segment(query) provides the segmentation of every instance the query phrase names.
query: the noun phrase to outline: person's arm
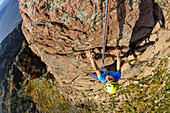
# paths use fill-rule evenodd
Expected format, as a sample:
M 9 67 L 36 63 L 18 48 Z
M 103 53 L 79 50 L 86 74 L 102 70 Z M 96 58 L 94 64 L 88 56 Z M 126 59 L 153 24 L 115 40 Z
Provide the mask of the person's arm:
M 115 51 L 115 53 L 117 57 L 117 71 L 120 72 L 121 72 L 121 61 L 120 54 L 120 50 L 116 50 L 118 51 Z
M 99 78 L 102 74 L 99 68 L 94 59 L 90 59 L 92 66 L 94 69 L 98 77 Z
M 99 78 L 102 74 L 97 64 L 94 59 L 94 53 L 93 53 L 90 51 L 88 51 L 87 54 L 86 54 L 90 61 L 92 65 L 92 66 L 94 69 L 98 77 Z
M 117 71 L 120 72 L 121 72 L 121 60 L 119 54 L 117 57 Z

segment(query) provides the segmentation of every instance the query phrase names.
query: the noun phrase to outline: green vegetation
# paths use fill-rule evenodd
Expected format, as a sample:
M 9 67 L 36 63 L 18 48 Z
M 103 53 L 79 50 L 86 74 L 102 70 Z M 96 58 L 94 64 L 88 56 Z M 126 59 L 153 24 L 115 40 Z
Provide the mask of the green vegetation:
M 168 39 L 164 42 L 169 43 L 170 39 L 169 37 Z
M 168 92 L 170 91 L 170 85 L 169 78 L 170 80 L 170 75 L 167 70 L 168 68 L 168 58 L 164 58 L 166 59 L 161 60 L 159 65 L 157 69 L 153 71 L 154 74 L 148 76 L 138 80 L 136 75 L 128 79 L 128 81 L 124 82 L 121 87 L 117 94 L 112 97 L 112 102 L 110 103 L 108 111 L 127 112 L 168 112 L 169 110 L 169 99 L 170 97 Z M 67 99 L 66 99 L 61 95 L 60 94 L 57 89 L 57 83 L 56 83 L 51 80 L 44 81 L 40 78 L 38 79 L 30 80 L 25 88 L 26 96 L 27 97 L 31 97 L 34 102 L 40 107 L 40 109 L 46 112 L 70 112 L 69 110 L 71 106 L 71 105 Z M 95 110 L 88 110 L 84 111 L 83 107 L 80 106 L 78 112 L 82 112 L 87 113 L 94 111 Z M 106 112 L 104 106 L 101 105 L 98 110 L 102 112 Z M 126 82 L 130 83 L 128 85 L 124 86 Z M 120 99 L 119 96 L 123 96 Z
M 168 57 L 161 60 L 158 65 L 157 69 L 153 70 L 153 73 L 141 79 L 137 78 L 140 76 L 144 73 L 143 70 L 140 70 L 139 75 L 135 75 L 123 83 L 122 83 L 120 88 L 118 92 L 114 95 L 110 95 L 110 100 L 106 100 L 106 104 L 105 102 L 101 104 L 94 107 L 89 105 L 90 106 L 82 105 L 73 105 L 59 93 L 58 88 L 58 84 L 50 76 L 49 72 L 42 71 L 42 76 L 38 78 L 33 75 L 29 77 L 20 75 L 20 77 L 18 73 L 11 72 L 16 76 L 11 76 L 11 85 L 10 83 L 11 99 L 9 105 L 11 105 L 11 111 L 13 112 L 24 111 L 22 112 L 30 111 L 28 101 L 33 101 L 36 105 L 40 111 L 49 113 L 56 112 L 67 113 L 71 112 L 82 113 L 89 113 L 93 112 L 97 113 L 118 112 L 166 112 L 170 111 L 169 105 L 170 103 L 169 97 L 170 87 L 170 76 L 168 68 L 169 62 L 168 60 L 169 54 Z M 155 67 L 157 63 L 155 63 L 156 59 L 161 52 L 159 51 L 151 60 L 146 66 L 149 67 Z M 125 62 L 130 64 L 131 68 L 136 68 L 136 66 L 140 66 L 141 62 L 140 62 L 135 59 Z
M 156 38 L 155 41 L 156 42 L 160 39 L 158 38 Z
M 135 77 L 131 78 L 123 84 L 121 85 L 123 85 L 127 82 L 131 83 L 125 87 L 122 87 L 119 91 L 117 97 L 120 95 L 124 95 L 126 97 L 123 99 L 123 103 L 118 107 L 116 111 L 123 112 L 123 111 L 132 112 L 167 112 L 169 111 L 170 99 L 169 101 L 170 96 L 168 92 L 170 88 L 170 84 L 169 79 L 170 79 L 170 75 L 168 72 L 167 74 L 168 64 L 168 58 L 162 59 L 158 67 L 154 72 L 154 75 L 150 75 L 139 80 Z M 135 84 L 134 80 L 135 81 L 137 81 L 140 83 Z M 116 101 L 115 103 L 117 103 Z
M 57 84 L 51 80 L 49 80 L 45 82 L 40 79 L 34 79 L 29 81 L 27 86 L 25 87 L 26 97 L 30 98 L 31 96 L 31 98 L 40 108 L 42 110 L 46 112 L 69 112 L 69 107 L 72 105 L 70 105 L 68 100 L 67 100 L 59 93 L 57 88 Z
M 26 87 L 24 89 L 25 95 L 24 93 L 25 100 L 28 100 L 30 98 L 35 102 L 40 109 L 42 111 L 50 113 L 56 112 L 63 113 L 69 113 L 70 111 L 78 113 L 86 112 L 84 113 L 90 113 L 91 110 L 87 109 L 86 106 L 80 105 L 70 105 L 72 104 L 68 101 L 70 100 L 65 99 L 64 96 L 59 93 L 58 88 L 58 84 L 54 81 L 56 80 L 48 79 L 47 81 L 46 76 L 49 74 L 47 73 L 42 76 L 42 77 L 35 79 L 31 80 L 25 79 L 24 83 L 27 83 Z

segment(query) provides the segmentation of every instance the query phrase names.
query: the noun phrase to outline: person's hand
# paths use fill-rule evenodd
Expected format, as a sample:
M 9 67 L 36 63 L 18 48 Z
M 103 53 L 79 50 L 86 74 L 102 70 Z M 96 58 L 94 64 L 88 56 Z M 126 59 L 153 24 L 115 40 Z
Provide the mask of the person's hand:
M 116 56 L 120 56 L 121 52 L 120 50 L 115 50 L 114 53 Z
M 91 49 L 90 51 L 89 51 L 86 53 L 87 57 L 89 60 L 93 60 L 95 56 L 94 51 L 93 53 Z

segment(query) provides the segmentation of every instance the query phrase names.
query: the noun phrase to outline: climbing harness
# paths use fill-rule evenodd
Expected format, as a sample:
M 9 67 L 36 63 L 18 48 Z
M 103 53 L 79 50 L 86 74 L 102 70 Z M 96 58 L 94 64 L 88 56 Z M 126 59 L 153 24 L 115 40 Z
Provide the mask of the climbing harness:
M 109 13 L 108 8 L 108 1 L 110 0 L 106 0 L 106 5 L 105 18 L 104 32 L 103 37 L 103 41 L 102 54 L 102 68 L 104 68 L 104 56 L 106 43 L 106 38 L 107 30 L 108 16 Z

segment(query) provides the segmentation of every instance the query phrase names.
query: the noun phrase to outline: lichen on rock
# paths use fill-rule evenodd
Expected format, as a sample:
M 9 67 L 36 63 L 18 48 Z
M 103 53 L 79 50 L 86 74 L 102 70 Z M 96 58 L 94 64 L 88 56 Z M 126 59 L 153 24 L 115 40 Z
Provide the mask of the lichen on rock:
M 23 22 L 22 29 L 28 42 L 30 47 L 34 53 L 36 53 L 47 66 L 48 70 L 53 74 L 55 78 L 58 83 L 59 92 L 72 102 L 72 103 L 89 105 L 90 102 L 92 106 L 98 106 L 103 103 L 103 106 L 107 106 L 108 102 L 111 97 L 102 90 L 103 86 L 99 83 L 96 83 L 94 79 L 86 76 L 87 75 L 94 72 L 92 68 L 88 59 L 83 56 L 88 49 L 102 48 L 102 41 L 104 25 L 105 13 L 105 1 L 99 0 L 47 0 L 38 0 L 34 1 L 30 0 L 19 0 L 20 4 L 20 11 L 23 18 Z M 109 20 L 107 38 L 107 45 L 115 48 L 118 45 L 123 48 L 127 49 L 128 47 L 132 32 L 132 29 L 139 17 L 140 10 L 139 8 L 140 0 L 127 1 L 123 0 L 122 1 L 116 0 L 110 0 Z M 127 66 L 126 69 L 123 66 L 123 78 L 127 78 L 131 76 L 135 73 L 140 73 L 141 69 L 144 69 L 145 64 L 144 62 L 143 67 L 136 61 L 132 58 L 131 60 L 136 63 L 130 63 L 127 60 L 125 64 Z M 109 65 L 113 63 L 112 57 L 107 57 L 106 60 L 105 65 Z M 144 52 L 143 57 L 139 56 L 143 63 L 147 58 Z M 146 53 L 152 57 L 153 50 L 149 49 Z M 76 55 L 80 55 L 84 58 L 78 61 Z M 97 59 L 97 63 L 101 66 L 101 59 Z M 161 32 L 168 34 L 166 30 Z M 163 47 L 159 49 L 162 51 Z M 108 96 L 106 99 L 104 95 Z M 158 49 L 153 47 L 152 49 Z M 121 98 L 124 98 L 123 94 Z M 143 68 L 137 67 L 139 66 Z M 153 53 L 156 54 L 157 52 Z

